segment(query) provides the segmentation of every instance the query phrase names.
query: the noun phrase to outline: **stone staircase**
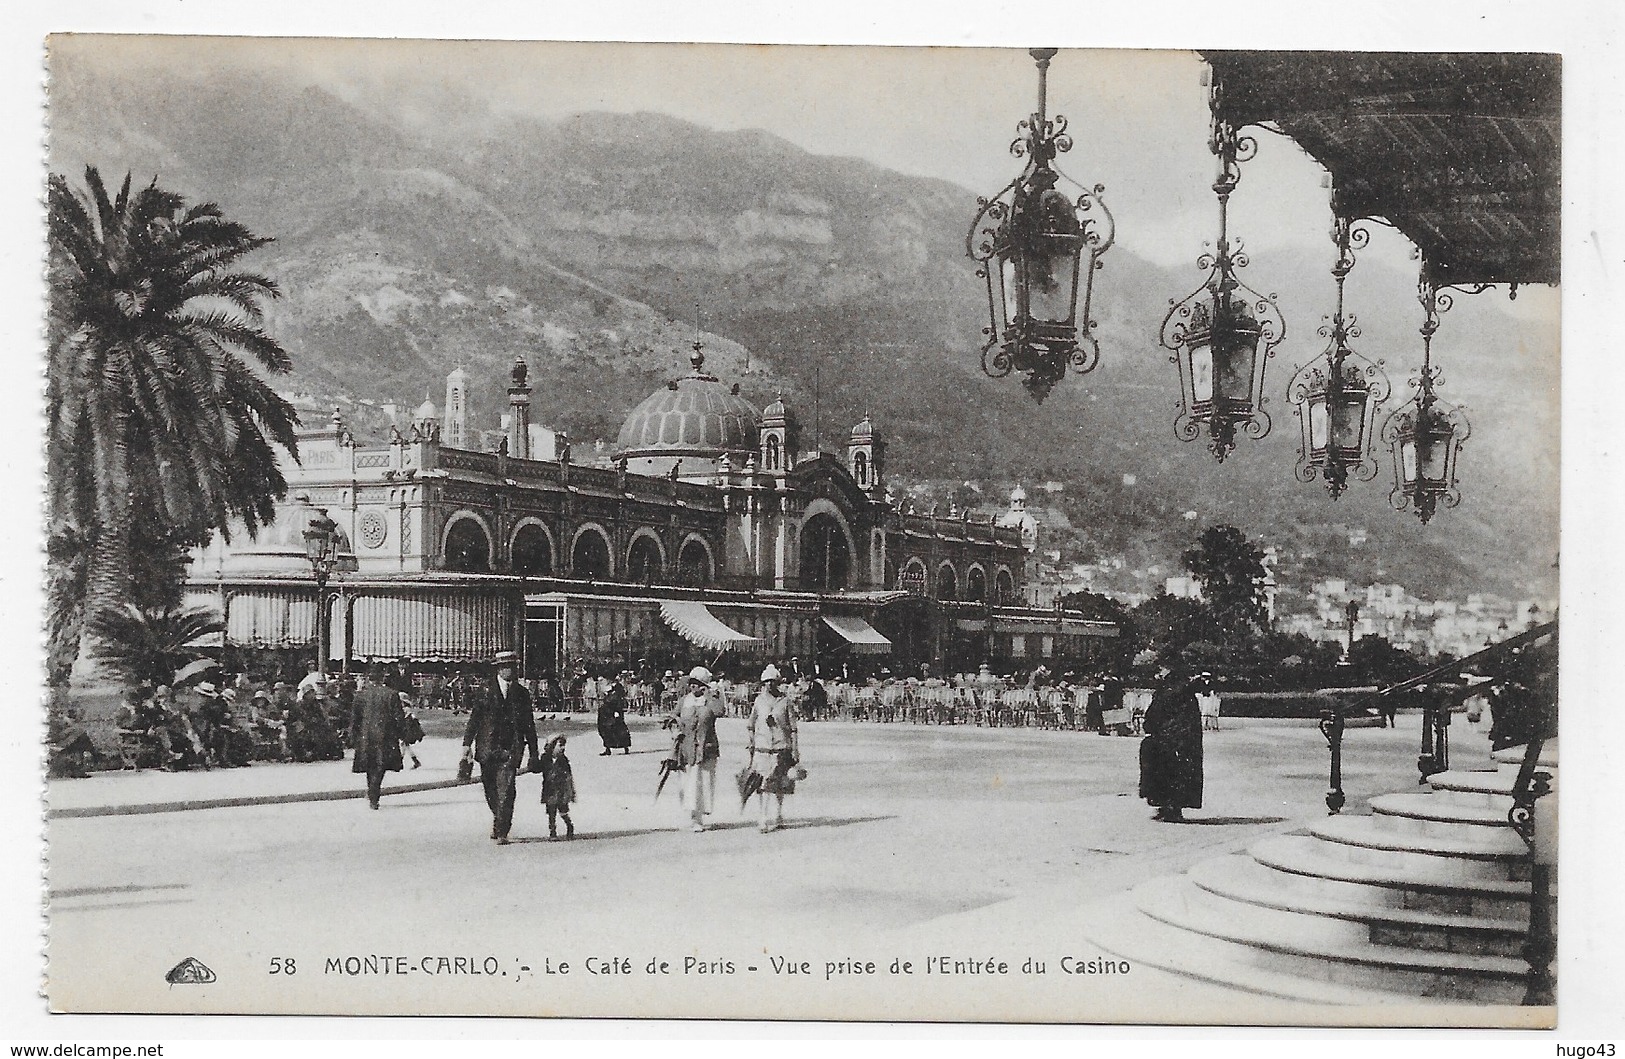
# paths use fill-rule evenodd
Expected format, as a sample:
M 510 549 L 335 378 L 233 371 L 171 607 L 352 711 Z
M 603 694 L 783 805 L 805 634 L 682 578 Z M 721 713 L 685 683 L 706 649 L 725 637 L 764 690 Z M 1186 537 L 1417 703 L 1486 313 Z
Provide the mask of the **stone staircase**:
M 1493 754 L 1494 769 L 1444 772 L 1431 778 L 1429 792 L 1387 794 L 1370 800 L 1371 816 L 1331 816 L 1298 833 L 1268 838 L 1247 851 L 1199 863 L 1182 875 L 1154 879 L 1107 901 L 1085 930 L 1089 939 L 1102 949 L 1129 961 L 1256 995 L 1319 1004 L 1455 1003 L 1517 1005 L 1523 1000 L 1529 968 L 1521 954 L 1530 919 L 1530 861 L 1525 844 L 1506 820 L 1523 748 Z M 1556 741 L 1543 751 L 1541 764 L 1556 776 Z

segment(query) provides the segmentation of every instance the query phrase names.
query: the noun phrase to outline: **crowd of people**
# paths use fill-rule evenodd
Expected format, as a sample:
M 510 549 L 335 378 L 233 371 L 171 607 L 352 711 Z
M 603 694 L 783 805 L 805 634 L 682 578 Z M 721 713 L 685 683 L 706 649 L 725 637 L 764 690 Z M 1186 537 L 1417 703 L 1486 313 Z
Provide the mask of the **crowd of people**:
M 297 685 L 282 679 L 256 679 L 248 673 L 228 674 L 211 670 L 211 679 L 175 687 L 145 684 L 129 689 L 114 719 L 120 738 L 120 751 L 130 765 L 170 770 L 244 767 L 255 761 L 311 762 L 342 759 L 357 737 L 352 710 L 358 690 L 369 682 L 365 676 L 328 678 L 312 664 Z M 401 726 L 413 768 L 421 763 L 409 746 L 422 738 L 422 727 L 401 689 L 411 688 L 409 672 L 403 661 L 397 667 L 394 681 L 385 673 L 374 674 L 373 681 L 394 691 L 403 712 Z

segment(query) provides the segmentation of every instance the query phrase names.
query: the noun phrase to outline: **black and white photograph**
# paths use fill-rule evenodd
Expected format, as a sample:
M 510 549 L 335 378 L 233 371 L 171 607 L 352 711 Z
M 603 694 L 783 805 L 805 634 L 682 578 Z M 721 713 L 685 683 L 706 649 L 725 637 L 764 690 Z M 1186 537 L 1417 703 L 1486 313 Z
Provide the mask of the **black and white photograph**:
M 43 518 L 39 775 L 41 823 L 39 1007 L 56 1015 L 474 1017 L 1560 1030 L 1572 915 L 1560 916 L 1558 854 L 1598 840 L 1559 822 L 1559 688 L 1568 729 L 1598 706 L 1571 689 L 1605 660 L 1559 648 L 1564 583 L 1582 582 L 1594 614 L 1604 573 L 1570 569 L 1565 470 L 1595 459 L 1563 399 L 1569 360 L 1607 354 L 1564 344 L 1565 114 L 1577 98 L 1568 56 L 1550 47 L 1199 47 L 780 44 L 56 31 L 40 41 L 45 98 L 38 200 L 42 480 L 18 502 Z

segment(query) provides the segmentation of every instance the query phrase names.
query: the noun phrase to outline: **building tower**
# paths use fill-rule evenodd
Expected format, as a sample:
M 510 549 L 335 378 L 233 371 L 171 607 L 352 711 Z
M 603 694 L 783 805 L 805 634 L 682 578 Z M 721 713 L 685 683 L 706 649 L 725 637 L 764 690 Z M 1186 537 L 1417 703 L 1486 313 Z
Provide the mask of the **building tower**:
M 416 440 L 439 442 L 441 433 L 441 422 L 439 413 L 430 396 L 426 393 L 425 401 L 416 410 L 412 425 L 412 432 Z
M 793 469 L 799 442 L 799 428 L 794 416 L 787 407 L 780 395 L 764 410 L 760 427 L 760 440 L 759 465 L 763 471 L 771 473 L 783 473 Z
M 877 497 L 884 493 L 884 475 L 883 471 L 884 443 L 876 437 L 868 413 L 852 429 L 848 446 L 848 467 L 857 486 L 865 492 Z
M 447 376 L 443 426 L 444 441 L 451 448 L 468 449 L 468 424 L 470 419 L 468 403 L 469 387 L 469 375 L 460 365 Z
M 526 383 L 528 368 L 522 357 L 516 356 L 510 375 L 510 385 L 508 389 L 510 408 L 507 424 L 508 453 L 512 458 L 530 459 L 530 401 L 531 389 Z

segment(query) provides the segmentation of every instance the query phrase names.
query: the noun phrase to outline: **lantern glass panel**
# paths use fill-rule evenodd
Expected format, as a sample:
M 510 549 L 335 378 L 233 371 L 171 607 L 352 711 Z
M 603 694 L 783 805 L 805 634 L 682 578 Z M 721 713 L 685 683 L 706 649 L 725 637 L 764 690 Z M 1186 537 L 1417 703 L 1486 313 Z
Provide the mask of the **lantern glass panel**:
M 1401 466 L 1404 482 L 1407 487 L 1413 486 L 1417 479 L 1418 456 L 1416 443 L 1413 436 L 1407 436 L 1401 442 L 1400 450 Z
M 1256 329 L 1235 329 L 1217 338 L 1215 360 L 1215 369 L 1218 396 L 1231 406 L 1250 409 L 1253 401 L 1252 388 L 1257 343 L 1259 335 Z
M 1021 279 L 1018 260 L 1011 258 L 1004 258 L 1000 260 L 1002 281 L 1001 285 L 1004 309 L 1004 319 L 1002 323 L 1007 327 L 1024 316 L 1021 298 Z
M 1211 339 L 1190 347 L 1190 358 L 1193 400 L 1196 405 L 1206 406 L 1211 405 L 1213 398 L 1213 353 Z
M 1331 443 L 1341 450 L 1358 454 L 1363 451 L 1363 439 L 1365 391 L 1344 392 L 1333 404 L 1331 410 Z
M 1330 419 L 1327 413 L 1326 398 L 1324 394 L 1310 396 L 1308 404 L 1309 427 L 1311 448 L 1315 453 L 1324 452 L 1329 442 L 1328 430 Z
M 1431 428 L 1423 430 L 1419 439 L 1419 461 L 1421 478 L 1434 483 L 1442 483 L 1445 479 L 1447 458 L 1451 433 Z
M 1043 241 L 1039 251 L 1028 257 L 1028 310 L 1035 321 L 1063 325 L 1070 325 L 1073 312 L 1073 298 L 1076 285 L 1077 256 L 1066 240 L 1051 238 Z

